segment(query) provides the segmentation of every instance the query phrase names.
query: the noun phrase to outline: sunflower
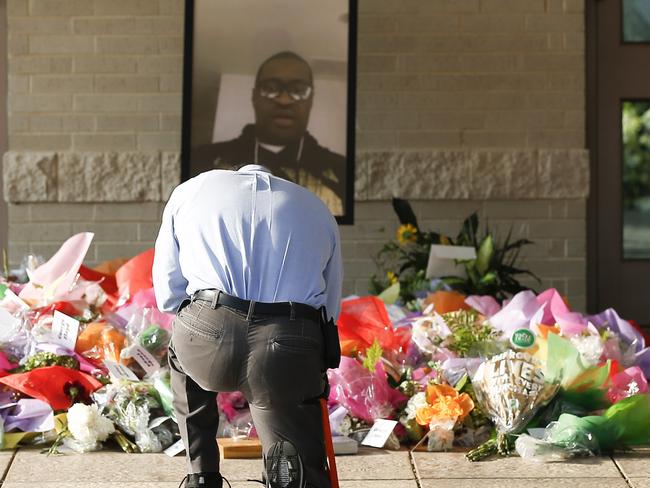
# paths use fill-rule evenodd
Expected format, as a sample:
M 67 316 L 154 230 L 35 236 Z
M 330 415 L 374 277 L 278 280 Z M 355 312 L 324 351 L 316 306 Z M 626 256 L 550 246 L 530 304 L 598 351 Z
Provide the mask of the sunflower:
M 401 225 L 397 231 L 397 239 L 400 244 L 405 244 L 409 242 L 417 242 L 417 229 L 414 225 L 410 224 Z

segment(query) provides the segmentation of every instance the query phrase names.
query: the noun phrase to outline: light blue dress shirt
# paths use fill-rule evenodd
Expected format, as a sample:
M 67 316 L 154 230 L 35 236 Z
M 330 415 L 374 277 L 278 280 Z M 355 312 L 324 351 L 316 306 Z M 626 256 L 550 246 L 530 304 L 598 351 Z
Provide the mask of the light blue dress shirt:
M 291 182 L 273 176 L 260 166 L 248 165 L 238 171 L 214 170 L 203 173 L 179 185 L 173 192 L 164 210 L 161 227 L 156 241 L 153 274 L 154 289 L 159 309 L 169 312 L 175 311 L 184 299 L 201 289 L 217 289 L 240 298 L 260 302 L 301 302 L 317 308 L 325 304 L 329 316 L 336 319 L 339 313 L 342 288 L 342 264 L 338 226 L 325 204 L 310 191 Z

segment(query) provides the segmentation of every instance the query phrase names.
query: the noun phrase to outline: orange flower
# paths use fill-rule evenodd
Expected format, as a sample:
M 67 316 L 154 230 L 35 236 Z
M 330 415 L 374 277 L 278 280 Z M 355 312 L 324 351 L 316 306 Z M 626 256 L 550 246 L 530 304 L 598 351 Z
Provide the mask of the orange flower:
M 463 420 L 475 406 L 470 396 L 465 393 L 460 394 L 452 387 L 448 385 L 442 385 L 432 384 L 427 386 L 426 397 L 428 405 L 420 408 L 416 411 L 416 420 L 418 424 L 426 426 L 430 425 L 433 420 Z

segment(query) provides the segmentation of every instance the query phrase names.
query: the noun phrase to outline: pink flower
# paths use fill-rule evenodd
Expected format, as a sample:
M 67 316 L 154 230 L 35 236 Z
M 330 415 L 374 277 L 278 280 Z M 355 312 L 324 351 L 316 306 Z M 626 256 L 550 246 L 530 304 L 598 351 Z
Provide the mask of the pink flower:
M 646 393 L 648 390 L 648 384 L 643 372 L 639 367 L 633 366 L 615 375 L 612 379 L 612 383 L 607 393 L 608 398 L 613 404 L 623 399 L 639 393 Z

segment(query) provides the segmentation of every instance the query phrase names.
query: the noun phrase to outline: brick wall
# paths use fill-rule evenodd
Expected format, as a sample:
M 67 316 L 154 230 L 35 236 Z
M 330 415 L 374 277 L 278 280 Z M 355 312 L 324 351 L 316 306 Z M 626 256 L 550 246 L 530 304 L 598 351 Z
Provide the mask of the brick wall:
M 546 178 L 543 192 L 523 190 L 510 176 L 516 170 L 527 176 L 523 163 L 551 149 L 581 150 L 585 145 L 583 0 L 359 0 L 357 142 L 359 167 L 364 173 L 357 186 L 356 226 L 342 228 L 346 275 L 346 293 L 364 293 L 374 267 L 371 257 L 385 240 L 393 237 L 397 224 L 387 199 L 390 195 L 412 197 L 422 226 L 454 234 L 463 218 L 476 209 L 503 232 L 512 225 L 517 237 L 528 237 L 537 243 L 525 252 L 523 264 L 543 277 L 543 286 L 557 286 L 579 310 L 585 307 L 585 192 L 589 176 L 576 178 L 575 161 L 559 152 L 552 165 L 531 168 L 530 181 Z M 183 0 L 8 0 L 9 56 L 9 149 L 15 152 L 50 151 L 81 153 L 112 151 L 142 153 L 179 151 L 180 135 Z M 114 257 L 131 255 L 152 244 L 162 202 L 97 203 L 86 195 L 81 203 L 57 203 L 56 188 L 47 203 L 16 201 L 9 205 L 11 261 L 15 263 L 28 251 L 49 255 L 67 235 L 83 229 L 97 232 L 89 257 L 90 264 Z M 400 160 L 399 171 L 411 171 L 410 155 L 414 151 L 439 151 L 462 148 L 467 153 L 459 159 L 418 158 L 417 175 L 404 179 L 390 173 L 390 161 Z M 429 191 L 441 185 L 463 190 Z M 491 157 L 487 151 L 499 151 L 499 157 Z M 411 181 L 420 180 L 416 192 Z M 463 171 L 452 170 L 462 163 Z

